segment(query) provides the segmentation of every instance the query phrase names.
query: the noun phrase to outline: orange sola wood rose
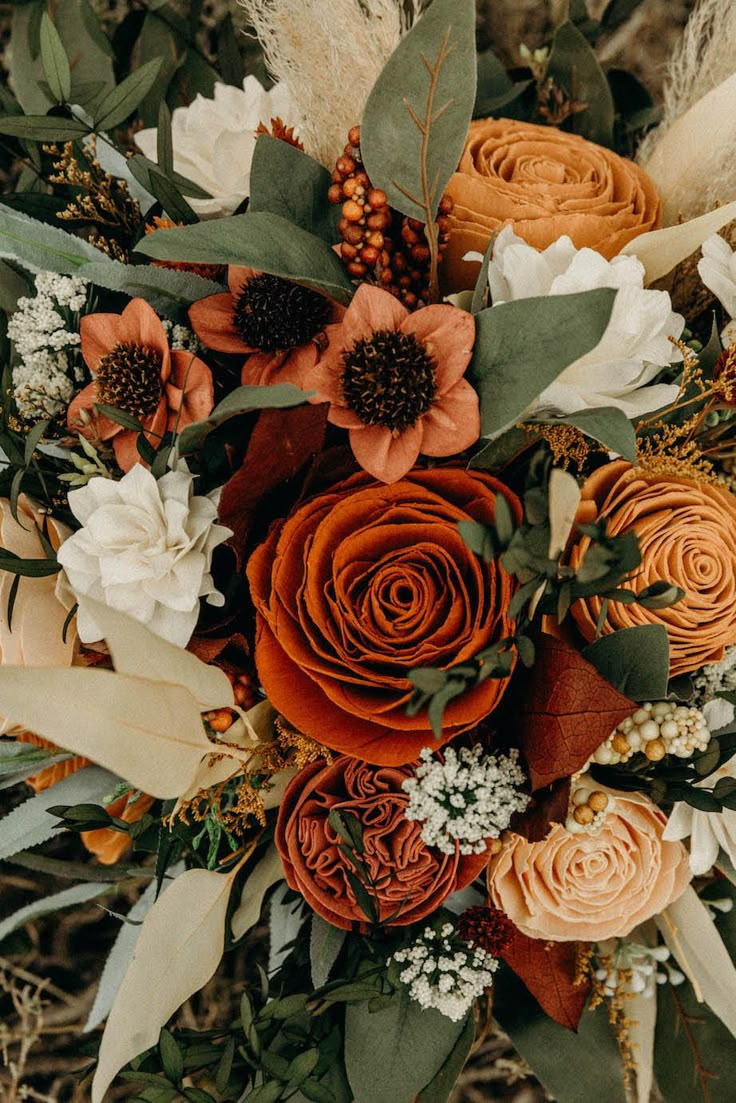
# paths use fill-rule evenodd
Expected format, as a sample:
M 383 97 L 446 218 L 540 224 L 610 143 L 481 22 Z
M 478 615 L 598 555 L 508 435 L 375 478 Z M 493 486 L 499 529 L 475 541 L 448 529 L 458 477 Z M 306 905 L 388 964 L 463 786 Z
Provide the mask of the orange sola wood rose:
M 328 747 L 377 764 L 402 764 L 416 759 L 424 746 L 437 746 L 425 709 L 412 717 L 405 712 L 413 688 L 406 675 L 410 668 L 424 666 L 445 668 L 467 660 L 511 633 L 506 611 L 515 585 L 497 562 L 486 564 L 466 547 L 457 527 L 459 521 L 494 522 L 496 494 L 503 494 L 517 520 L 521 515 L 520 503 L 508 489 L 487 474 L 449 467 L 412 471 L 403 480 L 386 486 L 360 473 L 304 503 L 270 534 L 249 560 L 248 577 L 257 613 L 256 660 L 259 676 L 271 703 L 296 727 Z M 473 726 L 495 708 L 508 681 L 488 678 L 449 703 L 444 712 L 442 743 Z
M 328 766 L 323 759 L 303 769 L 291 782 L 281 803 L 275 838 L 288 884 L 302 895 L 312 909 L 337 928 L 350 929 L 355 923 L 365 925 L 367 916 L 358 903 L 348 874 L 354 874 L 354 866 L 339 847 L 343 841 L 328 820 L 331 810 L 357 817 L 362 829 L 362 857 L 373 882 L 372 894 L 378 921 L 395 925 L 408 925 L 433 914 L 448 896 L 471 883 L 487 864 L 488 852 L 461 856 L 456 842 L 455 852 L 448 855 L 426 845 L 421 836 L 422 824 L 405 819 L 409 799 L 401 784 L 414 775 L 411 767 L 373 767 L 350 757 L 342 756 Z
M 584 484 L 577 520 L 582 524 L 606 517 L 611 536 L 633 530 L 638 536 L 642 563 L 632 588 L 640 589 L 662 579 L 682 588 L 686 595 L 677 603 L 665 609 L 647 609 L 637 604 L 609 603 L 603 625 L 604 634 L 623 628 L 647 624 L 663 624 L 670 646 L 670 677 L 687 673 L 723 658 L 726 648 L 736 644 L 736 497 L 723 487 L 683 476 L 646 474 L 622 460 L 599 468 Z M 581 634 L 587 641 L 595 640 L 603 599 L 593 597 L 577 601 L 570 611 Z M 591 543 L 588 537 L 582 535 L 569 552 L 570 566 L 578 569 Z
M 127 305 L 121 314 L 102 313 L 86 315 L 80 322 L 81 351 L 94 380 L 76 396 L 69 407 L 67 418 L 69 427 L 90 437 L 111 440 L 119 466 L 126 472 L 141 459 L 137 449 L 137 431 L 125 428 L 98 412 L 93 419 L 95 403 L 111 406 L 135 416 L 151 434 L 151 441 L 155 446 L 165 433 L 209 416 L 214 404 L 213 382 L 210 370 L 199 358 L 184 350 L 171 350 L 163 324 L 151 307 L 142 299 L 136 298 Z
M 609 260 L 638 235 L 658 228 L 661 221 L 661 203 L 653 182 L 637 165 L 606 148 L 555 127 L 492 118 L 473 121 L 459 166 L 446 190 L 455 203 L 450 219 L 450 237 L 443 266 L 445 279 L 451 291 L 473 287 L 479 264 L 463 260 L 468 251 L 484 252 L 494 232 L 509 224 L 528 243 L 541 251 L 566 234 L 577 248 L 594 248 Z

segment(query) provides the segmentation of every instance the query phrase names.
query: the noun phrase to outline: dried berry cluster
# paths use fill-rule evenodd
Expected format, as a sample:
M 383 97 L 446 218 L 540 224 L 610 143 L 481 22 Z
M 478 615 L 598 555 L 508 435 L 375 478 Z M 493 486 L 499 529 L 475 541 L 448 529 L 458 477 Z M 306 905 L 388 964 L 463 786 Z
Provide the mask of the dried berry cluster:
M 331 202 L 343 205 L 339 228 L 342 239 L 340 253 L 349 274 L 356 280 L 374 280 L 398 298 L 410 310 L 427 305 L 429 301 L 430 271 L 431 257 L 422 222 L 404 216 L 390 207 L 384 190 L 372 187 L 360 156 L 360 126 L 353 126 L 349 132 L 344 152 L 337 160 L 328 195 Z M 450 196 L 442 196 L 437 219 L 439 254 L 440 260 L 449 235 L 449 215 L 454 207 Z

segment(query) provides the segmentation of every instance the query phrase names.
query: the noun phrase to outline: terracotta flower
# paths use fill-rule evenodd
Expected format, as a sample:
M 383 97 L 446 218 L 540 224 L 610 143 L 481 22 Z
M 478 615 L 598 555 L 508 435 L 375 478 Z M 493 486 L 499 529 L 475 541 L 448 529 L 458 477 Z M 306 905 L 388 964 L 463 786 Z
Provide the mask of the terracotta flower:
M 342 841 L 327 820 L 333 809 L 356 816 L 362 827 L 364 851 L 362 856 L 371 873 L 380 921 L 396 925 L 409 925 L 433 913 L 449 895 L 471 883 L 487 864 L 487 854 L 462 856 L 457 852 L 447 855 L 427 846 L 421 838 L 421 825 L 404 818 L 409 799 L 402 789 L 402 782 L 413 775 L 410 767 L 374 767 L 343 755 L 329 766 L 322 759 L 301 771 L 291 782 L 280 805 L 275 841 L 283 862 L 285 877 L 291 887 L 303 895 L 310 907 L 334 926 L 344 929 L 366 922 L 366 915 L 358 904 L 347 874 L 355 869 L 338 846 Z
M 415 471 L 388 487 L 359 474 L 302 504 L 251 556 L 247 572 L 257 613 L 256 666 L 269 699 L 291 724 L 328 747 L 379 764 L 402 764 L 416 759 L 424 746 L 437 745 L 425 710 L 409 717 L 405 709 L 413 690 L 406 672 L 416 666 L 448 667 L 470 658 L 511 631 L 506 612 L 515 585 L 498 563 L 485 564 L 467 548 L 456 527 L 459 520 L 493 521 L 496 495 L 503 494 L 518 519 L 520 504 L 507 488 L 484 473 L 441 467 Z M 447 704 L 442 742 L 471 727 L 492 711 L 506 688 L 506 681 L 489 678 Z
M 684 477 L 640 474 L 623 460 L 600 468 L 585 482 L 577 520 L 584 523 L 606 516 L 611 535 L 633 530 L 638 534 L 642 559 L 640 573 L 631 588 L 640 589 L 658 580 L 666 580 L 684 589 L 686 597 L 669 608 L 654 610 L 635 604 L 609 603 L 603 633 L 635 625 L 660 624 L 666 628 L 670 646 L 670 676 L 686 673 L 723 658 L 725 649 L 736 643 L 736 498 L 726 489 Z M 576 602 L 570 611 L 585 640 L 594 640 L 602 601 L 594 597 Z M 571 567 L 578 568 L 591 542 L 583 536 L 572 547 L 569 558 Z
M 478 440 L 480 429 L 478 395 L 463 377 L 471 357 L 476 329 L 472 315 L 451 305 L 432 305 L 411 313 L 388 292 L 364 283 L 357 290 L 340 326 L 330 330 L 328 348 L 302 383 L 319 391 L 316 400 L 330 402 L 329 421 L 349 431 L 350 445 L 360 466 L 382 482 L 393 483 L 408 472 L 421 454 L 438 457 L 457 454 Z
M 338 322 L 344 311 L 341 306 L 316 291 L 292 281 L 239 266 L 228 266 L 228 291 L 209 296 L 192 304 L 188 313 L 193 328 L 205 346 L 217 351 L 233 354 L 263 353 L 258 363 L 268 362 L 275 353 L 283 356 L 289 349 L 304 350 L 308 361 L 317 362 L 317 346 L 311 342 L 328 324 Z
M 88 436 L 96 432 L 102 440 L 111 440 L 119 466 L 126 472 L 140 459 L 136 444 L 138 434 L 97 413 L 92 424 L 81 420 L 82 411 L 93 417 L 95 403 L 112 406 L 136 416 L 152 435 L 154 445 L 167 431 L 207 417 L 215 404 L 211 371 L 199 358 L 184 350 L 170 350 L 164 327 L 152 308 L 142 298 L 135 298 L 127 305 L 121 314 L 98 313 L 84 316 L 80 325 L 82 354 L 94 380 L 76 396 L 69 407 L 67 418 L 69 427 Z
M 509 832 L 499 853 L 491 862 L 488 873 L 491 902 L 504 911 L 524 934 L 532 938 L 556 941 L 595 941 L 625 936 L 641 923 L 664 910 L 686 889 L 691 877 L 686 849 L 678 842 L 667 842 L 662 838 L 666 817 L 651 803 L 642 798 L 626 798 L 617 793 L 614 807 L 597 833 L 571 833 L 557 823 L 542 842 L 533 842 Z
M 479 264 L 462 260 L 468 251 L 484 252 L 494 231 L 508 224 L 528 243 L 541 251 L 566 234 L 577 248 L 591 247 L 610 259 L 638 235 L 658 228 L 661 220 L 661 203 L 653 182 L 636 164 L 579 136 L 550 127 L 503 119 L 480 119 L 471 123 L 464 154 L 447 190 L 454 201 L 454 212 L 449 216 L 451 229 L 443 267 L 444 277 L 452 292 L 474 286 Z

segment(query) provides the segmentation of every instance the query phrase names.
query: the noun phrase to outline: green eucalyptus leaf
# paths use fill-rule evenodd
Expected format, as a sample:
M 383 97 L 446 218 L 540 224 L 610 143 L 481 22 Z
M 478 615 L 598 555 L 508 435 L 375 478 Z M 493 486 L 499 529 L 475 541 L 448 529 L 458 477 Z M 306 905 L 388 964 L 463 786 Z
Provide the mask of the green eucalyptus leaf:
M 576 102 L 585 104 L 585 109 L 570 115 L 570 125 L 574 132 L 596 143 L 609 147 L 613 146 L 614 102 L 609 84 L 592 48 L 582 33 L 570 20 L 560 26 L 556 32 L 546 74 L 551 79 Z
M 241 264 L 309 286 L 343 303 L 348 303 L 352 297 L 353 287 L 340 261 L 328 243 L 272 212 L 260 211 L 178 228 L 160 230 L 147 236 L 137 244 L 137 251 L 156 259 L 212 264 Z
M 70 65 L 62 42 L 58 32 L 48 13 L 44 11 L 41 21 L 40 34 L 40 50 L 43 67 L 50 90 L 57 103 L 69 102 L 72 86 Z
M 63 143 L 76 140 L 88 134 L 90 128 L 79 119 L 41 115 L 26 115 L 24 116 L 7 116 L 0 119 L 0 133 L 40 143 Z
M 636 701 L 654 701 L 666 698 L 669 667 L 669 645 L 666 630 L 662 625 L 642 625 L 624 629 L 605 635 L 585 648 L 582 653 L 604 678 L 626 695 Z
M 349 1005 L 346 1010 L 345 1025 L 345 1067 L 355 1103 L 412 1103 L 417 1094 L 433 1080 L 450 1056 L 464 1031 L 465 1022 L 456 1023 L 433 1009 L 423 1009 L 409 997 L 408 992 L 403 988 L 394 994 L 388 1006 L 371 1013 L 366 1002 Z
M 154 58 L 134 70 L 102 100 L 95 114 L 95 127 L 99 130 L 108 130 L 123 123 L 136 109 L 154 85 L 162 65 L 163 58 Z
M 610 289 L 598 289 L 581 293 L 527 298 L 500 304 L 480 311 L 476 316 L 477 333 L 469 378 L 480 395 L 482 433 L 489 436 L 499 433 L 519 418 L 542 392 L 570 365 L 597 346 L 608 325 L 616 293 Z
M 180 1085 L 184 1069 L 184 1055 L 179 1045 L 171 1033 L 167 1029 L 162 1029 L 159 1040 L 159 1052 L 164 1072 L 170 1081 L 176 1085 Z
M 269 212 L 281 217 L 332 244 L 340 238 L 336 227 L 340 217 L 339 207 L 329 202 L 327 194 L 331 181 L 329 172 L 310 156 L 287 142 L 265 135 L 260 135 L 256 142 L 250 175 L 249 212 Z
M 371 183 L 385 191 L 392 207 L 411 217 L 426 223 L 428 207 L 433 219 L 443 193 L 461 158 L 474 105 L 476 92 L 475 28 L 476 16 L 474 0 L 435 0 L 405 35 L 382 70 L 366 102 L 361 124 L 361 152 Z

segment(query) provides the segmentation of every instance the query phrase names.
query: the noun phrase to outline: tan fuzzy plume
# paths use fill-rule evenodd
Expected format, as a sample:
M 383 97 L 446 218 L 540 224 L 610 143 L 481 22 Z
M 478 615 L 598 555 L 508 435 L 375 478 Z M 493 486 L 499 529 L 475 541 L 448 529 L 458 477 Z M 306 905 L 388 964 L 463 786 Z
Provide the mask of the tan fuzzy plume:
M 733 111 L 706 121 L 710 124 L 703 131 L 700 119 L 693 118 L 693 125 L 689 126 L 683 116 L 706 95 L 714 90 L 736 72 L 736 4 L 731 0 L 701 0 L 689 19 L 680 43 L 671 56 L 664 85 L 663 117 L 661 123 L 643 140 L 636 159 L 648 170 L 660 168 L 663 151 L 668 162 L 666 174 L 670 182 L 679 176 L 679 184 L 668 189 L 665 207 L 669 206 L 670 222 L 675 211 L 678 218 L 692 218 L 736 197 L 736 160 L 733 155 L 733 141 L 736 118 Z M 680 172 L 675 171 L 673 152 L 679 146 Z M 697 166 L 697 188 L 691 173 L 694 161 Z
M 269 71 L 275 80 L 286 82 L 300 113 L 299 134 L 307 152 L 331 169 L 345 144 L 347 132 L 360 119 L 368 94 L 385 63 L 422 8 L 420 0 L 309 0 L 238 0 L 260 42 Z

